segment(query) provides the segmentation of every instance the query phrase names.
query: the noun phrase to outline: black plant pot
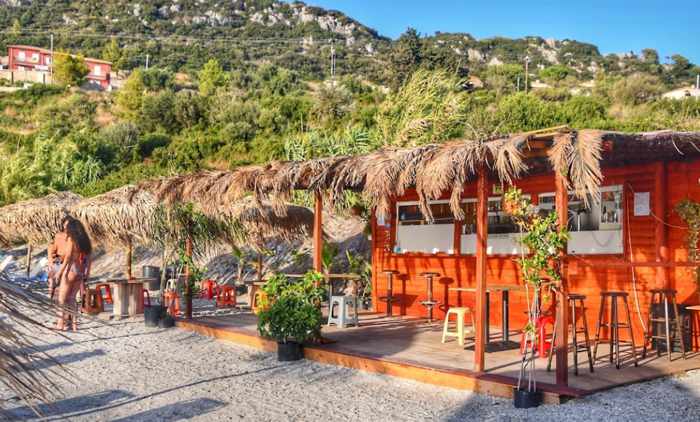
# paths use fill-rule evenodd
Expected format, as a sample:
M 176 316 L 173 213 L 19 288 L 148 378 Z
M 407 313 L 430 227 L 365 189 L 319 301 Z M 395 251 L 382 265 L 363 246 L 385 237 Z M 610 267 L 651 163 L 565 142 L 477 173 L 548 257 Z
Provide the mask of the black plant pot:
M 515 408 L 524 409 L 537 407 L 542 404 L 543 400 L 543 395 L 542 391 L 528 391 L 524 389 L 519 390 L 516 388 L 513 395 L 513 403 Z
M 295 361 L 299 360 L 303 358 L 303 348 L 302 344 L 294 342 L 288 342 L 286 343 L 278 342 L 278 348 L 277 353 L 278 357 L 278 361 Z
M 159 305 L 154 306 L 144 306 L 144 319 L 146 327 L 158 327 L 163 314 L 163 308 Z
M 155 279 L 148 283 L 147 289 L 152 291 L 160 289 L 160 268 L 156 266 L 142 266 L 142 277 L 147 278 Z
M 163 317 L 159 319 L 158 326 L 161 328 L 170 328 L 174 327 L 175 323 L 175 321 L 173 317 L 166 313 Z

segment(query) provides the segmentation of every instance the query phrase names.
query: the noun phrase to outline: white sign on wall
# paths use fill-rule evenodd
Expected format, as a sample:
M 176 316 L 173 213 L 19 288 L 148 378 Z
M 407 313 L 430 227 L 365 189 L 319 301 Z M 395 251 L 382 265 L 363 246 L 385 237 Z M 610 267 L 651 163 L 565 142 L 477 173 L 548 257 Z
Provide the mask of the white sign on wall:
M 650 216 L 650 192 L 634 192 L 634 216 Z

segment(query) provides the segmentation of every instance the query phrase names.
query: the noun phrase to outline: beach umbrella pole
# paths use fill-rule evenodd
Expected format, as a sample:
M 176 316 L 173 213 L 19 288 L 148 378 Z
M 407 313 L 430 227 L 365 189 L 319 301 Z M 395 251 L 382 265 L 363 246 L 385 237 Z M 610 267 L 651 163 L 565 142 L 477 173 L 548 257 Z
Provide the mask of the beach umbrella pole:
M 186 304 L 185 309 L 185 318 L 190 319 L 192 318 L 192 292 L 190 284 L 190 268 L 189 263 L 185 266 L 185 300 Z M 192 239 L 188 236 L 186 240 L 186 255 L 190 261 L 192 257 Z
M 132 277 L 132 264 L 133 246 L 131 240 L 129 240 L 128 243 L 126 253 L 126 275 L 127 279 L 131 279 Z

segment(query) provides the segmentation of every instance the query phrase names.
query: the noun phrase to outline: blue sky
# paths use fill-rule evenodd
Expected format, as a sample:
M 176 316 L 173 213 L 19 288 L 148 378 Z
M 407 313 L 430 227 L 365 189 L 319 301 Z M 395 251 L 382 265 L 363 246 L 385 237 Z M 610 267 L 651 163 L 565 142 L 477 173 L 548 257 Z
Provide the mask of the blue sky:
M 695 63 L 700 63 L 700 0 L 654 0 L 583 0 L 534 1 L 494 0 L 469 1 L 445 0 L 306 0 L 307 4 L 338 10 L 375 29 L 382 35 L 396 38 L 410 26 L 414 27 L 422 34 L 432 34 L 436 31 L 449 32 L 468 32 L 480 39 L 494 36 L 519 37 L 531 35 L 560 39 L 568 38 L 595 44 L 603 54 L 634 51 L 638 52 L 643 48 L 656 48 L 663 62 L 665 57 L 677 53 L 685 56 Z

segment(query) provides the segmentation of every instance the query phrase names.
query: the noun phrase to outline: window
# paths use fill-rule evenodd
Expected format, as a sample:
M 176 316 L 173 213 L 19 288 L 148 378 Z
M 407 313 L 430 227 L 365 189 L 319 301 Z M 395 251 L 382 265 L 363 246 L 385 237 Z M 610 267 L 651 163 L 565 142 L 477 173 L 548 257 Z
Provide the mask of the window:
M 501 197 L 492 197 L 488 199 L 487 212 L 488 223 L 487 230 L 488 235 L 487 244 L 487 253 L 491 255 L 506 254 L 519 254 L 522 248 L 519 242 L 520 235 L 520 229 L 508 215 L 502 209 L 502 201 Z M 474 254 L 476 250 L 476 199 L 465 199 L 462 205 L 465 215 L 460 236 L 460 250 L 461 254 Z M 526 194 L 526 198 L 530 197 Z
M 584 202 L 570 193 L 568 207 L 568 220 L 567 224 L 570 235 L 570 239 L 568 243 L 568 253 L 575 254 L 599 254 L 622 253 L 623 249 L 622 237 L 623 197 L 622 186 L 601 187 L 601 203 L 595 203 L 589 198 L 589 207 L 585 206 Z M 541 213 L 548 213 L 555 210 L 554 192 L 540 195 L 539 209 Z
M 26 55 L 24 51 L 19 51 L 17 57 L 18 60 L 21 61 L 25 61 L 26 59 Z
M 397 202 L 397 226 L 396 241 L 394 252 L 399 253 L 412 252 L 435 253 L 441 252 L 454 253 L 454 219 L 448 201 L 431 201 L 429 204 L 434 220 L 431 224 L 426 220 L 421 211 L 418 202 Z
M 93 74 L 96 76 L 100 76 L 102 74 L 102 70 L 100 65 L 95 65 L 93 69 Z
M 31 58 L 31 62 L 36 63 L 40 62 L 39 61 L 39 54 L 37 53 L 32 53 Z

